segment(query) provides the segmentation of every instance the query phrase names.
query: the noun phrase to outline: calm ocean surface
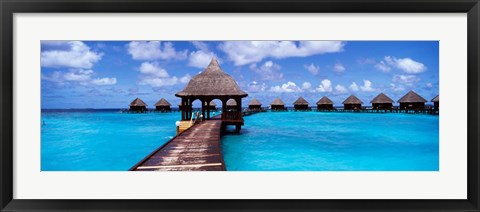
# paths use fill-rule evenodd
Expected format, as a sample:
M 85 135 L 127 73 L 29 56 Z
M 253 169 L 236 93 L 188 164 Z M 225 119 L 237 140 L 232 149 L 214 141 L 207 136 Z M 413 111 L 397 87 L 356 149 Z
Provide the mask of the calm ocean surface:
M 245 117 L 245 126 L 243 126 L 241 135 L 225 135 L 222 139 L 223 149 L 227 170 L 235 171 L 278 170 L 290 171 L 295 170 L 326 170 L 330 171 L 351 170 L 420 170 L 425 171 L 438 170 L 439 164 L 438 154 L 439 150 L 439 117 L 431 115 L 392 114 L 340 113 L 299 112 L 266 112 Z M 42 111 L 42 120 L 46 122 L 41 131 L 41 167 L 43 171 L 125 171 L 175 135 L 175 121 L 180 119 L 180 112 L 136 114 L 118 113 L 118 110 L 93 110 L 89 111 Z

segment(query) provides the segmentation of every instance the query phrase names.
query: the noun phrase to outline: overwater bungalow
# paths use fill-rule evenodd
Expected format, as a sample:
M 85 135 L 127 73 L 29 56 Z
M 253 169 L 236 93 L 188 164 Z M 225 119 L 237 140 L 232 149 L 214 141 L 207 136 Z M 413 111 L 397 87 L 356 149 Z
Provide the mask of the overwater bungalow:
M 231 111 L 232 110 L 237 110 L 237 102 L 233 99 L 229 99 L 227 102 L 227 106 L 226 104 L 227 110 Z
M 438 112 L 439 108 L 439 95 L 438 95 L 432 99 L 431 102 L 435 103 L 434 104 L 434 110 L 437 110 Z
M 147 104 L 139 98 L 134 99 L 129 105 L 129 110 L 133 112 L 143 112 L 147 111 Z
M 362 106 L 363 102 L 355 96 L 353 94 L 343 101 L 345 111 L 346 110 L 357 110 L 361 109 L 361 104 Z
M 215 102 L 213 100 L 209 102 L 211 103 L 208 105 L 206 101 L 205 104 L 206 104 L 205 107 L 206 109 L 211 111 L 215 111 L 217 110 L 216 106 L 217 106 Z
M 325 96 L 323 97 L 318 101 L 317 101 L 316 105 L 317 103 L 317 109 L 320 110 L 332 110 L 334 109 L 333 105 L 333 101 L 328 98 L 328 97 Z
M 156 111 L 160 111 L 165 112 L 171 111 L 171 107 L 170 107 L 171 105 L 166 99 L 162 98 L 156 103 L 155 104 Z
M 222 112 L 221 117 L 223 125 L 235 125 L 237 133 L 239 133 L 242 125 L 244 124 L 244 120 L 242 116 L 242 98 L 247 97 L 247 93 L 241 90 L 233 78 L 222 70 L 216 59 L 212 59 L 209 65 L 200 73 L 191 79 L 183 90 L 174 95 L 181 98 L 181 104 L 187 106 L 182 108 L 181 118 L 183 122 L 191 119 L 192 115 L 192 102 L 196 100 L 200 100 L 202 106 L 201 113 L 206 120 L 211 119 L 210 114 L 210 109 L 206 103 L 209 103 L 216 98 L 222 102 Z M 227 111 L 227 102 L 230 98 L 236 101 L 236 111 Z
M 370 103 L 372 103 L 372 108 L 376 110 L 391 110 L 393 105 L 394 101 L 383 93 L 378 94 L 375 98 L 374 97 Z
M 409 91 L 409 92 L 398 100 L 398 103 L 400 103 L 400 109 L 405 110 L 424 110 L 425 108 L 425 102 L 427 102 L 428 101 L 413 91 Z
M 272 111 L 276 111 L 285 110 L 285 103 L 279 98 L 277 98 L 270 104 L 271 108 Z
M 248 105 L 249 110 L 255 111 L 258 110 L 262 110 L 261 106 L 262 104 L 255 98 L 251 100 Z
M 303 97 L 299 97 L 293 104 L 294 106 L 294 110 L 310 110 L 308 101 L 306 101 Z

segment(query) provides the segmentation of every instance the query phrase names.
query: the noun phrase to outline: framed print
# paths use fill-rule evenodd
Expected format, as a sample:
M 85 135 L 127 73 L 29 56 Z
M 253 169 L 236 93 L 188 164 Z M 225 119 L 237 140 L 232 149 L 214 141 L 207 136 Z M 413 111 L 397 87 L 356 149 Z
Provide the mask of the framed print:
M 93 211 L 197 211 L 290 211 L 313 210 L 334 211 L 377 210 L 434 211 L 479 211 L 478 77 L 478 1 L 350 1 L 228 1 L 106 1 L 74 2 L 40 1 L 2 1 L 1 48 L 2 83 L 1 204 L 1 211 L 43 211 L 66 210 Z

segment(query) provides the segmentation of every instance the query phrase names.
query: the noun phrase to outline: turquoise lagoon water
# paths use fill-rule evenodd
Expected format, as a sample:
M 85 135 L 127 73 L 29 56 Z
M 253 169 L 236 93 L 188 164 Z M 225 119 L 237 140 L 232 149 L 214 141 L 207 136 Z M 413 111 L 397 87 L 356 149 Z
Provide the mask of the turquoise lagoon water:
M 228 171 L 284 170 L 282 171 L 305 170 L 313 171 L 318 170 L 338 171 L 343 170 L 383 170 L 420 170 L 425 171 L 438 170 L 439 164 L 438 122 L 439 117 L 433 115 L 393 114 L 340 113 L 301 112 L 266 112 L 245 117 L 245 126 L 243 126 L 241 135 L 227 134 L 222 139 L 224 157 Z M 59 111 L 42 112 L 42 120 L 46 122 L 41 131 L 41 171 L 125 171 L 175 135 L 175 122 L 181 117 L 179 112 L 136 114 L 118 113 L 118 110 L 104 111 Z
M 439 116 L 433 115 L 405 114 L 343 113 L 308 112 L 266 112 L 244 117 L 246 123 L 242 130 L 242 135 L 227 135 L 222 138 L 224 158 L 228 171 L 246 171 L 267 170 L 290 171 L 295 170 L 302 171 L 435 171 L 439 169 Z
M 42 111 L 42 120 L 46 123 L 41 128 L 41 171 L 116 171 L 127 170 L 160 146 L 175 136 L 175 123 L 181 116 L 179 112 L 165 113 L 150 113 L 140 114 L 118 113 L 118 110 L 105 111 L 47 112 Z

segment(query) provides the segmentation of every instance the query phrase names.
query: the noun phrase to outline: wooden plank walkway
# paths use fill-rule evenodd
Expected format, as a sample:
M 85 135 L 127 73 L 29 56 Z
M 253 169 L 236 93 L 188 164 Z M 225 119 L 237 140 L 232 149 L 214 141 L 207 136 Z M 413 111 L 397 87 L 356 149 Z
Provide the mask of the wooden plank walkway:
M 176 137 L 149 155 L 129 170 L 134 171 L 226 171 L 224 163 L 220 139 L 222 122 L 221 120 L 207 120 L 193 126 Z

